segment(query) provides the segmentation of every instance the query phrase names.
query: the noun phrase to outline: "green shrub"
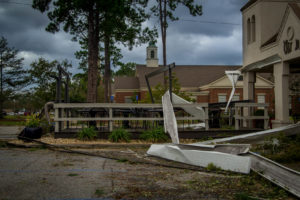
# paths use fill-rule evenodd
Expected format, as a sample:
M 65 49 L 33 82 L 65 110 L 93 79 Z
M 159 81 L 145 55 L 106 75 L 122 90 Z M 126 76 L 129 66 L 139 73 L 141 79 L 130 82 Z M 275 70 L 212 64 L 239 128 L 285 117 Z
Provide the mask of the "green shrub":
M 140 135 L 140 138 L 147 141 L 156 142 L 164 142 L 168 140 L 168 136 L 165 133 L 163 127 L 159 127 L 151 130 L 145 131 Z
M 262 151 L 263 149 L 262 155 L 268 157 L 268 158 L 277 162 L 285 163 L 289 163 L 296 162 L 300 161 L 300 137 L 299 135 L 293 136 L 287 136 L 283 133 L 279 133 L 278 135 L 272 136 L 267 137 L 262 146 Z M 258 146 L 257 150 L 260 150 Z
M 114 130 L 109 134 L 108 139 L 113 142 L 119 142 L 121 141 L 130 142 L 130 140 L 131 134 L 126 130 L 121 128 L 119 129 Z
M 29 116 L 26 122 L 25 126 L 31 128 L 41 127 L 40 126 L 40 119 L 36 116 L 38 115 L 33 115 Z
M 221 169 L 221 168 L 216 166 L 212 163 L 209 163 L 207 166 L 207 170 L 210 171 L 220 171 Z
M 81 140 L 92 140 L 96 138 L 97 134 L 96 129 L 95 131 L 95 127 L 91 126 L 93 127 L 82 128 L 82 130 L 77 133 L 77 137 Z

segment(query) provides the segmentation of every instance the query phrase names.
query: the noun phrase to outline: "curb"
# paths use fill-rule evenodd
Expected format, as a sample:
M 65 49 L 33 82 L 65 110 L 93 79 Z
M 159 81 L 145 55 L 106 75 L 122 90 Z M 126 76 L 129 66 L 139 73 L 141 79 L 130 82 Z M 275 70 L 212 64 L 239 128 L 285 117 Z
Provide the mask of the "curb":
M 62 148 L 68 148 L 87 149 L 95 149 L 112 148 L 148 148 L 152 145 L 150 144 L 63 144 L 65 145 L 59 144 L 53 144 L 57 147 Z M 24 148 L 31 148 L 42 147 L 45 145 L 39 144 L 18 144 L 8 141 L 2 141 L 4 142 L 9 146 L 19 147 Z

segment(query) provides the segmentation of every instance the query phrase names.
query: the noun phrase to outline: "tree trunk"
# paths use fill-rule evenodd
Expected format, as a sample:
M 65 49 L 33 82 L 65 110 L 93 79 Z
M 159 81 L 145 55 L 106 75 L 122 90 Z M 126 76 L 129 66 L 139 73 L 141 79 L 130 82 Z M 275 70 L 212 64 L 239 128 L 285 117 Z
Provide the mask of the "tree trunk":
M 99 11 L 98 9 L 94 10 L 93 3 L 90 7 L 88 18 L 88 79 L 87 98 L 87 102 L 91 103 L 95 103 L 97 100 L 97 92 L 98 72 L 98 65 L 97 67 L 98 56 L 99 48 L 98 50 L 99 36 L 99 22 L 98 24 Z
M 0 118 L 3 118 L 3 98 L 4 100 L 3 95 L 3 70 L 2 59 L 2 55 L 1 53 L 0 60 L 0 71 L 1 69 L 0 74 L 1 78 L 0 82 L 1 80 L 0 85 L 1 83 L 0 90 L 0 113 L 1 111 L 0 115 Z
M 108 103 L 110 102 L 111 90 L 110 81 L 111 83 L 111 78 L 110 61 L 110 36 L 109 38 L 108 34 L 105 34 L 104 42 L 105 54 L 105 64 L 104 81 L 104 90 L 105 102 Z
M 166 0 L 159 0 L 159 6 L 160 20 L 161 34 L 163 50 L 163 65 L 165 66 L 167 65 L 166 52 L 166 19 L 167 16 L 166 5 L 167 7 L 166 2 L 167 4 Z M 164 72 L 164 86 L 166 89 L 167 85 L 167 81 L 166 76 L 167 78 L 167 72 Z
M 166 50 L 166 37 L 167 21 L 167 12 L 166 8 L 167 6 L 166 4 L 167 0 L 164 0 L 164 4 L 163 17 L 163 30 L 162 28 L 163 32 L 162 36 L 163 44 L 163 65 L 165 66 L 167 65 Z

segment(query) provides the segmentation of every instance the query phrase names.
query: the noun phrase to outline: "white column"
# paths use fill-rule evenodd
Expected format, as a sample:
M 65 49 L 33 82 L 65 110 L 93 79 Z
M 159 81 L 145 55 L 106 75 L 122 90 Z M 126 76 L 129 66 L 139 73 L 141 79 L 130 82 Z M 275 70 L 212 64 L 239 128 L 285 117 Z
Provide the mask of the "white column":
M 285 62 L 281 62 L 281 63 L 274 64 L 273 69 L 275 85 L 274 91 L 275 93 L 275 120 L 272 121 L 273 127 L 274 128 L 282 126 L 284 126 L 290 123 L 289 120 L 289 105 L 288 101 L 289 95 L 289 64 Z
M 255 95 L 255 87 L 256 77 L 256 73 L 254 72 L 247 72 L 243 74 L 243 99 L 246 100 L 254 100 Z
M 255 91 L 256 73 L 254 72 L 247 72 L 243 74 L 243 99 L 246 100 L 251 100 L 255 101 Z M 242 116 L 249 116 L 252 114 L 253 114 L 250 108 L 248 107 L 244 107 L 244 115 Z M 251 128 L 252 128 L 252 120 L 249 120 L 248 127 Z M 247 123 L 244 119 L 243 121 L 243 126 L 246 127 L 247 127 Z

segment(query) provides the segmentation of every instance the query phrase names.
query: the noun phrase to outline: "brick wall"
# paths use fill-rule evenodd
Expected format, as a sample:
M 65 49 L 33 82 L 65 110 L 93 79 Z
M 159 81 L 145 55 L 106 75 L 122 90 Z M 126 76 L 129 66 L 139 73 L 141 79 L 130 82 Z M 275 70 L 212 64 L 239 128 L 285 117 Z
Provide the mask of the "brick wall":
M 209 102 L 209 96 L 207 95 L 200 95 L 198 96 L 197 97 L 197 103 L 205 103 Z
M 206 103 L 204 102 L 213 103 L 217 103 L 218 101 L 218 95 L 221 94 L 226 94 L 226 99 L 228 102 L 231 91 L 231 88 L 212 88 L 207 91 L 209 91 L 209 95 L 205 96 L 201 95 L 197 96 L 197 102 L 200 103 Z M 256 87 L 255 92 L 255 102 L 257 102 L 257 98 L 258 94 L 265 94 L 265 102 L 270 104 L 269 109 L 271 111 L 275 110 L 274 109 L 274 90 L 272 89 L 257 89 Z M 243 90 L 242 88 L 238 88 L 235 90 L 235 94 L 239 94 L 240 100 L 243 100 Z
M 197 103 L 207 103 L 205 102 L 212 103 L 217 103 L 218 101 L 218 94 L 226 94 L 226 100 L 228 101 L 231 92 L 231 88 L 213 88 L 208 90 L 209 92 L 210 93 L 206 96 L 207 95 L 201 95 L 197 96 Z M 270 104 L 269 110 L 274 112 L 274 90 L 272 89 L 261 89 L 256 88 L 255 91 L 255 102 L 257 102 L 257 98 L 258 94 L 265 94 L 265 102 Z M 125 96 L 135 96 L 137 93 L 133 92 L 116 92 L 115 97 L 115 102 L 118 103 L 125 103 Z M 239 93 L 240 99 L 241 100 L 243 100 L 243 89 L 241 88 L 237 88 L 235 92 L 235 94 Z M 146 97 L 147 91 L 143 91 L 138 93 L 140 99 L 138 100 L 147 98 Z M 292 101 L 295 106 L 296 98 Z M 293 109 L 300 109 L 300 107 L 296 107 L 294 106 Z
M 147 92 L 145 91 L 141 91 L 140 93 L 140 97 L 142 100 L 146 98 L 146 96 Z
M 275 107 L 274 102 L 275 104 L 274 98 L 275 100 L 274 91 L 273 89 L 268 89 L 256 88 L 255 91 L 255 102 L 257 102 L 257 96 L 260 94 L 265 94 L 265 103 L 269 103 L 269 111 L 274 111 Z
M 115 93 L 114 102 L 117 103 L 125 103 L 125 96 L 135 96 L 136 93 L 134 92 L 117 92 Z

